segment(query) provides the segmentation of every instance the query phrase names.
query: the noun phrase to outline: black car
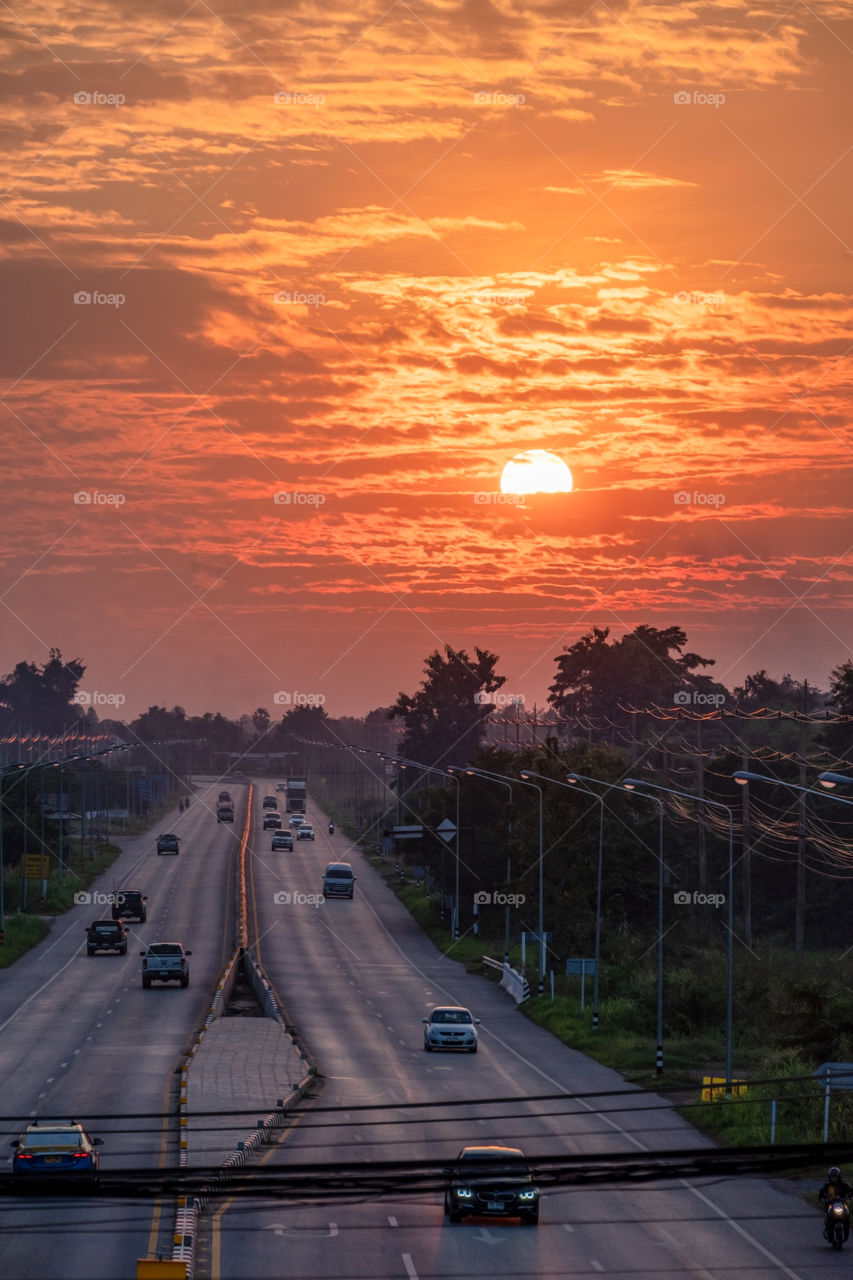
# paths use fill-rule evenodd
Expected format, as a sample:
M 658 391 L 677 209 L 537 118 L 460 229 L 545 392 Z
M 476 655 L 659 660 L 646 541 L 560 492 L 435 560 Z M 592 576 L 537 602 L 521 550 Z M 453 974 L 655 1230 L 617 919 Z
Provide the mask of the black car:
M 263 797 L 262 808 L 265 810 L 278 810 L 278 802 L 275 796 L 271 795 Z
M 263 822 L 263 830 L 277 829 L 281 829 L 282 825 L 281 817 L 279 813 L 270 811 L 264 813 Z
M 113 950 L 122 955 L 127 954 L 128 941 L 126 929 L 120 920 L 111 919 L 93 922 L 87 929 L 87 954 L 93 957 L 98 951 Z
M 147 898 L 139 889 L 123 889 L 115 892 L 112 908 L 112 920 L 129 919 L 136 919 L 141 923 L 147 920 L 147 910 L 146 906 Z
M 15 1178 L 39 1177 L 43 1178 L 79 1179 L 97 1184 L 99 1175 L 99 1154 L 96 1149 L 104 1141 L 99 1138 L 91 1138 L 81 1125 L 73 1121 L 44 1121 L 34 1121 L 25 1131 L 21 1138 L 9 1143 L 15 1150 L 12 1160 L 12 1173 Z
M 530 1169 L 520 1149 L 496 1145 L 488 1146 L 470 1146 L 462 1149 L 453 1166 L 444 1171 L 447 1179 L 444 1200 L 444 1212 L 452 1222 L 458 1222 L 467 1215 L 519 1218 L 526 1224 L 537 1225 L 539 1218 L 539 1194 Z
M 160 835 L 157 840 L 157 854 L 172 854 L 179 855 L 179 837 L 172 833 L 166 833 Z
M 217 822 L 234 822 L 234 811 L 232 806 L 227 804 L 220 804 L 217 809 Z

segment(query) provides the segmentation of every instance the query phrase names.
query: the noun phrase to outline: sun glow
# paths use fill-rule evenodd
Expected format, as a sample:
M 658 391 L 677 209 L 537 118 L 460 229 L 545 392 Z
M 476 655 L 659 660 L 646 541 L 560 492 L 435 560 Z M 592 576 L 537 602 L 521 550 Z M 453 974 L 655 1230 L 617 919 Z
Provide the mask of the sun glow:
M 555 454 L 544 450 L 528 450 L 517 455 L 506 464 L 501 475 L 501 492 L 526 495 L 538 493 L 570 493 L 573 486 L 571 471 L 565 462 Z

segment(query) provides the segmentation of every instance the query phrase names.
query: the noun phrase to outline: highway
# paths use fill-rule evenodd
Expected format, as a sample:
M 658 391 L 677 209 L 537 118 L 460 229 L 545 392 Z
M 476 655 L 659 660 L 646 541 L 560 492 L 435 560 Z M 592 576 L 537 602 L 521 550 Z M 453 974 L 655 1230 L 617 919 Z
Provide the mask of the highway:
M 140 887 L 148 897 L 147 923 L 128 922 L 129 944 L 127 956 L 108 953 L 87 957 L 84 932 L 91 920 L 110 917 L 110 905 L 80 905 L 56 920 L 46 940 L 0 975 L 0 1073 L 3 1117 L 73 1117 L 102 1139 L 101 1171 L 130 1166 L 157 1167 L 162 1158 L 175 1165 L 174 1130 L 168 1143 L 157 1121 L 125 1122 L 112 1118 L 128 1112 L 164 1113 L 175 1090 L 175 1070 L 193 1027 L 206 1013 L 211 990 L 233 948 L 233 864 L 245 809 L 246 787 L 229 783 L 237 805 L 235 826 L 220 824 L 201 798 L 185 812 L 168 814 L 157 829 L 181 835 L 181 852 L 177 857 L 156 855 L 156 831 L 122 841 L 123 854 L 91 890 L 106 894 L 119 887 Z M 136 1203 L 113 1200 L 17 1198 L 0 1201 L 0 1275 L 5 1280 L 111 1280 L 135 1276 L 136 1258 L 159 1248 L 169 1258 L 174 1218 L 156 1202 Z M 190 987 L 156 985 L 149 991 L 141 990 L 139 950 L 157 941 L 181 940 L 192 951 Z M 19 1135 L 29 1120 L 3 1120 L 3 1145 Z
M 583 1057 L 528 1022 L 505 993 L 440 954 L 418 929 L 383 880 L 340 834 L 328 837 L 326 816 L 308 801 L 317 841 L 295 841 L 294 852 L 270 852 L 270 836 L 259 828 L 263 782 L 256 790 L 258 814 L 254 837 L 255 936 L 261 939 L 256 951 L 285 1002 L 289 1018 L 309 1041 L 326 1082 L 317 1106 L 342 1110 L 307 1114 L 262 1160 L 270 1164 L 413 1158 L 451 1159 L 463 1145 L 487 1141 L 520 1145 L 529 1156 L 565 1153 L 628 1152 L 709 1144 L 678 1116 L 639 1108 L 649 1099 L 625 1087 L 625 1110 L 602 1115 L 585 1104 L 527 1103 L 530 1095 L 568 1090 L 581 1093 L 624 1087 L 619 1076 Z M 848 1262 L 822 1242 L 820 1217 L 780 1182 L 728 1179 L 556 1191 L 543 1195 L 539 1228 L 477 1219 L 453 1226 L 443 1217 L 441 1193 L 353 1202 L 285 1204 L 233 1199 L 212 1213 L 212 1280 L 403 1278 L 605 1276 L 816 1280 L 846 1272 Z M 424 1054 L 421 1018 L 434 1003 L 462 1003 L 482 1019 L 479 1054 Z M 313 904 L 325 865 L 331 859 L 352 861 L 359 877 L 354 899 Z M 407 1103 L 514 1098 L 515 1103 L 405 1110 Z M 348 1109 L 368 1103 L 384 1106 L 368 1118 Z
M 271 833 L 261 831 L 261 802 L 273 787 L 263 779 L 254 787 L 249 928 L 256 952 L 318 1062 L 324 1083 L 317 1102 L 252 1168 L 407 1159 L 452 1159 L 464 1144 L 490 1142 L 520 1145 L 529 1156 L 635 1152 L 709 1144 L 671 1111 L 648 1110 L 649 1098 L 531 1024 L 498 987 L 466 972 L 425 938 L 383 880 L 341 834 L 328 837 L 326 817 L 309 801 L 317 840 L 295 842 L 293 852 L 271 852 Z M 546 1191 L 539 1228 L 482 1220 L 451 1224 L 443 1216 L 440 1192 L 352 1201 L 281 1203 L 231 1197 L 209 1207 L 197 1280 L 324 1280 L 595 1276 L 705 1280 L 820 1280 L 847 1272 L 848 1254 L 835 1255 L 821 1239 L 820 1218 L 780 1182 L 730 1178 Z M 86 956 L 84 926 L 109 910 L 79 906 L 55 923 L 48 939 L 0 977 L 0 1065 L 4 1116 L 74 1116 L 104 1140 L 101 1170 L 176 1163 L 174 1132 L 120 1121 L 122 1112 L 166 1112 L 175 1095 L 176 1068 L 207 1008 L 210 992 L 233 948 L 233 866 L 245 809 L 245 788 L 228 784 L 238 803 L 235 825 L 220 825 L 201 801 L 159 825 L 183 835 L 178 858 L 156 857 L 155 832 L 126 842 L 122 857 L 95 888 L 140 887 L 148 896 L 149 921 L 131 925 L 129 956 Z M 2 1280 L 121 1280 L 135 1275 L 135 1258 L 171 1248 L 171 1206 L 152 1201 L 18 1198 L 0 1203 Z M 421 1017 L 436 1003 L 465 1003 L 481 1021 L 479 1054 L 424 1054 Z M 141 989 L 138 952 L 148 941 L 177 939 L 192 949 L 190 987 Z M 328 860 L 352 860 L 358 877 L 354 900 L 321 901 L 322 872 Z M 532 1101 L 533 1095 L 624 1090 L 624 1100 Z M 25 1119 L 4 1120 L 6 1142 L 20 1133 Z

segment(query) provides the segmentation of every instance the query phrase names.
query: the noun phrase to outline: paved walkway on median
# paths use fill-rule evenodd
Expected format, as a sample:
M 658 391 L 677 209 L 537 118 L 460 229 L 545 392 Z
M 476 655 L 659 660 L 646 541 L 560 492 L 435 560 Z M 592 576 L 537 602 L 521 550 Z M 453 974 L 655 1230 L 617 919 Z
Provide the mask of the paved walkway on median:
M 235 1149 L 239 1141 L 249 1136 L 259 1120 L 264 1119 L 306 1074 L 305 1064 L 290 1038 L 276 1021 L 270 1018 L 234 1017 L 213 1020 L 190 1062 L 187 1077 L 187 1151 L 189 1166 L 220 1165 Z M 232 1111 L 236 1109 L 251 1109 L 251 1113 L 240 1116 L 196 1116 L 199 1111 Z

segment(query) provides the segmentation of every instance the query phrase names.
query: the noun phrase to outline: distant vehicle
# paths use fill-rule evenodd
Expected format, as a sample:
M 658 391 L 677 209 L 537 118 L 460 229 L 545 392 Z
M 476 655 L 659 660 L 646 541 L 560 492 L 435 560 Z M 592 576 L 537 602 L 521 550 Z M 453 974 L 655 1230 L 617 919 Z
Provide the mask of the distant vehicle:
M 335 823 L 331 820 L 328 825 L 328 834 L 330 835 L 334 834 L 335 830 Z
M 219 792 L 218 800 L 219 804 L 232 805 L 232 798 L 230 794 L 227 790 Z
M 189 968 L 187 958 L 193 953 L 185 949 L 180 942 L 174 943 L 155 943 L 139 953 L 142 958 L 142 988 L 150 988 L 153 981 L 165 982 L 178 980 L 184 989 L 189 985 Z
M 272 839 L 271 849 L 274 851 L 281 850 L 292 851 L 294 846 L 292 832 L 279 830 L 274 832 Z
M 282 828 L 282 820 L 279 812 L 265 812 L 263 820 L 263 830 L 278 829 Z
M 179 837 L 172 833 L 166 833 L 159 836 L 157 842 L 157 854 L 173 854 L 178 855 L 180 851 L 179 846 Z
M 303 778 L 288 778 L 286 782 L 286 812 L 304 813 L 306 809 L 307 795 L 307 780 Z
M 424 1038 L 424 1050 L 430 1052 L 436 1049 L 462 1049 L 476 1054 L 478 1046 L 478 1035 L 476 1027 L 481 1020 L 473 1018 L 469 1010 L 460 1006 L 442 1006 L 433 1008 L 429 1016 L 421 1020 L 425 1023 Z
M 315 835 L 314 826 L 303 822 L 296 830 L 298 840 L 306 839 L 315 840 Z
M 289 818 L 289 825 L 292 827 L 297 828 L 307 821 L 303 814 L 295 814 Z
M 147 918 L 147 910 L 146 906 L 147 898 L 139 889 L 120 889 L 114 895 L 114 901 L 112 907 L 112 914 L 113 920 L 126 919 L 136 919 L 143 924 Z
M 234 822 L 234 811 L 232 805 L 222 805 L 217 808 L 217 822 Z
M 344 897 L 352 899 L 354 895 L 354 884 L 357 878 L 353 873 L 351 863 L 335 862 L 327 865 L 323 878 L 323 897 Z
M 87 954 L 92 957 L 99 951 L 116 951 L 122 955 L 126 955 L 128 946 L 127 933 L 124 924 L 119 920 L 112 919 L 93 922 L 87 929 Z
M 277 783 L 275 788 L 276 792 L 286 793 L 287 788 L 284 782 Z
M 33 1121 L 20 1138 L 9 1143 L 15 1150 L 12 1160 L 12 1174 L 14 1178 L 78 1179 L 97 1184 L 99 1176 L 99 1154 L 96 1148 L 103 1144 L 103 1139 L 91 1137 L 80 1124 L 73 1121 Z
M 446 1184 L 444 1199 L 444 1212 L 451 1222 L 460 1222 L 465 1215 L 515 1217 L 530 1225 L 539 1224 L 539 1192 L 521 1149 L 495 1145 L 491 1146 L 471 1146 L 463 1148 L 453 1166 L 445 1170 Z
M 262 809 L 278 810 L 278 802 L 275 796 L 270 795 L 264 797 L 262 804 Z

